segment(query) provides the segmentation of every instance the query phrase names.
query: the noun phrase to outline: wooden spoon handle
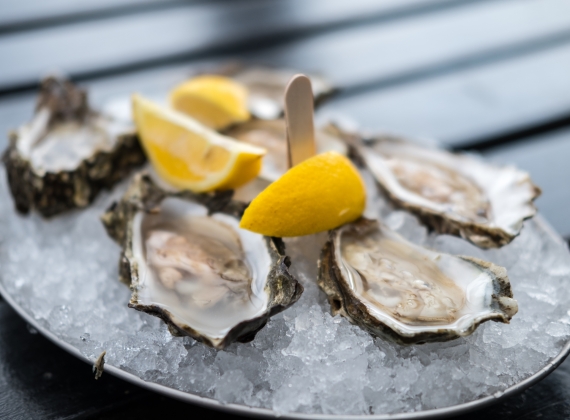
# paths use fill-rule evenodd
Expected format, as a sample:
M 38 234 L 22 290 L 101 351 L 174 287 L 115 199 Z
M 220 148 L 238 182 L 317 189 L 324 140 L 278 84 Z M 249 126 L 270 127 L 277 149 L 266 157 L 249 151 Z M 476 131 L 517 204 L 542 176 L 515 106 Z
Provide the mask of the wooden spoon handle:
M 316 147 L 314 137 L 313 107 L 314 107 L 311 83 L 308 77 L 301 74 L 296 74 L 290 81 L 285 90 L 285 101 L 284 106 L 287 131 L 288 157 L 289 168 L 315 155 L 316 153 Z

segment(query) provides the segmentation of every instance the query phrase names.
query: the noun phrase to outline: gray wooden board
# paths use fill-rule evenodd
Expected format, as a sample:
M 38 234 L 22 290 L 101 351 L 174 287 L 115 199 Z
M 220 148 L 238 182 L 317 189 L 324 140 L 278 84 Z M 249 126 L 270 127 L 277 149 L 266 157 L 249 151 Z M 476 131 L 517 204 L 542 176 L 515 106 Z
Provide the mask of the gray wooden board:
M 321 114 L 336 115 L 349 115 L 363 127 L 373 130 L 385 130 L 409 135 L 435 138 L 448 146 L 458 147 L 472 143 L 474 139 L 483 139 L 538 124 L 552 119 L 570 114 L 570 43 L 506 61 L 501 61 L 428 78 L 405 84 L 370 91 L 357 95 L 332 100 L 324 105 Z
M 252 54 L 255 58 L 279 64 L 299 65 L 308 70 L 328 69 L 332 79 L 343 88 L 384 82 L 409 74 L 421 73 L 433 68 L 450 66 L 516 50 L 558 41 L 562 38 L 570 38 L 570 3 L 565 0 L 507 0 L 500 2 L 483 2 L 379 24 L 375 22 L 306 38 L 278 47 Z M 240 9 L 212 8 L 208 5 L 197 5 L 132 16 L 28 32 L 0 37 L 0 56 L 19 58 L 15 60 L 7 60 L 0 74 L 0 89 L 20 84 L 34 83 L 41 74 L 58 68 L 73 75 L 154 58 L 171 56 L 181 52 L 203 51 L 228 42 L 256 38 L 281 31 L 298 30 L 316 25 L 324 26 L 335 22 L 366 17 L 371 14 L 391 11 L 395 5 L 384 2 L 379 10 L 367 0 L 350 2 L 349 13 L 345 2 L 327 4 L 325 16 L 318 10 L 324 6 L 317 1 L 305 4 L 302 19 L 283 5 L 280 14 L 272 9 L 251 8 L 247 14 Z M 229 20 L 222 28 L 214 23 Z
M 0 56 L 3 62 L 0 71 L 0 89 L 16 85 L 34 83 L 43 73 L 57 69 L 73 74 L 91 72 L 185 54 L 200 52 L 248 41 L 253 45 L 271 36 L 282 34 L 294 34 L 300 31 L 375 17 L 379 18 L 428 5 L 441 5 L 469 2 L 465 0 L 387 0 L 380 2 L 373 0 L 291 0 L 272 1 L 248 0 L 221 4 L 202 3 L 182 5 L 161 10 L 144 11 L 134 14 L 9 34 L 0 37 Z
M 253 58 L 277 64 L 300 67 L 308 71 L 325 71 L 335 84 L 346 89 L 370 89 L 377 85 L 388 85 L 459 67 L 478 65 L 482 62 L 506 58 L 539 50 L 550 45 L 570 40 L 570 3 L 566 0 L 509 0 L 500 2 L 481 2 L 460 7 L 412 17 L 407 19 L 380 23 L 373 22 L 328 33 L 320 34 L 250 54 Z
M 66 16 L 116 10 L 120 8 L 173 3 L 172 0 L 66 0 L 3 0 L 1 5 L 0 22 L 0 29 L 5 25 L 15 26 L 25 24 L 32 21 L 60 18 L 64 18 Z
M 570 189 L 569 185 L 570 179 L 570 129 L 566 128 L 557 132 L 528 139 L 524 141 L 497 147 L 486 150 L 484 155 L 494 161 L 503 164 L 512 164 L 529 172 L 534 182 L 542 189 L 543 193 L 536 203 L 540 212 L 552 225 L 559 234 L 566 238 L 570 238 Z

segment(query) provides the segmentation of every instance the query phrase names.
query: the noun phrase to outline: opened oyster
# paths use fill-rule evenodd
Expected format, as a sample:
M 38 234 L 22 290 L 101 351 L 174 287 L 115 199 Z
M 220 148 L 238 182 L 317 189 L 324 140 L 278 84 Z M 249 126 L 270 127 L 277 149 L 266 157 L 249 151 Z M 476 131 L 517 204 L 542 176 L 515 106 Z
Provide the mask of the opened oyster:
M 437 232 L 458 235 L 483 248 L 500 247 L 510 242 L 521 232 L 523 221 L 537 214 L 533 202 L 540 194 L 540 189 L 533 184 L 528 174 L 511 166 L 505 167 L 494 166 L 472 156 L 455 154 L 439 149 L 423 147 L 395 137 L 380 137 L 370 141 L 369 147 L 360 147 L 362 158 L 380 185 L 397 205 L 416 214 Z
M 270 120 L 278 118 L 283 114 L 283 105 L 285 88 L 293 76 L 300 72 L 289 69 L 279 69 L 262 66 L 248 66 L 237 63 L 230 63 L 215 72 L 230 77 L 231 77 L 247 87 L 249 92 L 249 109 L 252 115 L 257 118 L 266 120 Z M 332 93 L 333 89 L 329 82 L 317 75 L 307 75 L 310 77 L 313 89 L 313 94 L 316 104 Z
M 280 177 L 288 170 L 287 153 L 287 139 L 286 124 L 283 118 L 269 121 L 259 120 L 254 120 L 235 126 L 226 132 L 227 135 L 238 140 L 260 147 L 267 149 L 267 153 L 263 159 L 263 164 L 259 177 L 267 181 L 271 182 L 276 180 Z M 318 154 L 329 151 L 335 151 L 344 155 L 347 155 L 347 146 L 343 140 L 328 132 L 326 129 L 317 129 L 315 135 L 315 141 Z
M 120 267 L 121 280 L 130 285 L 133 293 L 128 306 L 161 318 L 168 326 L 173 335 L 188 335 L 210 346 L 221 349 L 235 341 L 246 342 L 251 340 L 273 315 L 284 310 L 299 299 L 304 288 L 288 273 L 289 260 L 284 254 L 284 246 L 281 240 L 262 236 L 239 228 L 239 220 L 244 209 L 244 204 L 230 200 L 228 193 L 195 195 L 188 192 L 168 193 L 156 186 L 147 175 L 138 174 L 121 202 L 112 206 L 102 219 L 110 235 L 124 247 Z
M 7 172 L 10 188 L 18 211 L 25 213 L 34 208 L 45 216 L 51 216 L 71 208 L 87 206 L 102 188 L 109 187 L 121 179 L 134 167 L 144 162 L 145 158 L 133 127 L 88 109 L 86 92 L 66 81 L 51 77 L 42 81 L 34 118 L 30 123 L 21 127 L 10 135 L 10 144 L 3 157 Z
M 329 239 L 323 250 L 319 264 L 318 284 L 327 294 L 333 314 L 340 313 L 351 321 L 373 334 L 403 344 L 445 341 L 471 334 L 481 322 L 492 320 L 507 323 L 518 310 L 517 302 L 513 298 L 509 281 L 504 268 L 472 257 L 450 255 L 431 251 L 413 244 L 375 221 L 362 218 L 355 222 L 331 231 Z

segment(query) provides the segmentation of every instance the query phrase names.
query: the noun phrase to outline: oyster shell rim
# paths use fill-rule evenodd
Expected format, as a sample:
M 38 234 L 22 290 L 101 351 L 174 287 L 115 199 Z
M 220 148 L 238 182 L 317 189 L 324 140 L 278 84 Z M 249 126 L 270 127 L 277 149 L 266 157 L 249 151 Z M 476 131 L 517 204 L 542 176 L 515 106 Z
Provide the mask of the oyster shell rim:
M 291 263 L 289 257 L 285 255 L 285 246 L 281 238 L 263 237 L 272 263 L 267 274 L 267 282 L 264 288 L 268 295 L 267 307 L 262 314 L 254 318 L 245 320 L 235 325 L 219 341 L 203 335 L 188 324 L 178 325 L 169 311 L 156 305 L 139 303 L 137 290 L 140 280 L 137 262 L 133 254 L 132 235 L 134 217 L 138 212 L 152 213 L 158 211 L 161 201 L 168 197 L 175 197 L 194 202 L 207 208 L 208 214 L 222 213 L 239 219 L 248 204 L 231 200 L 234 191 L 196 194 L 189 191 L 171 192 L 165 191 L 155 184 L 147 171 L 143 171 L 136 174 L 121 200 L 113 203 L 101 217 L 108 234 L 122 247 L 119 263 L 119 280 L 131 288 L 131 296 L 128 307 L 159 317 L 166 324 L 171 334 L 175 336 L 187 335 L 213 348 L 223 349 L 234 341 L 247 342 L 253 340 L 257 332 L 266 325 L 269 318 L 293 305 L 300 297 L 304 290 L 303 285 L 290 274 L 289 269 Z
M 380 155 L 382 154 L 374 149 L 375 145 L 383 141 L 389 141 L 413 147 L 422 148 L 434 153 L 454 155 L 451 151 L 430 145 L 418 144 L 411 139 L 400 135 L 384 134 L 363 137 L 360 133 L 350 133 L 345 131 L 337 125 L 332 124 L 333 129 L 339 133 L 339 137 L 344 139 L 350 147 L 351 151 L 350 158 L 358 166 L 365 169 L 371 173 L 377 186 L 386 197 L 397 207 L 418 216 L 424 224 L 441 234 L 448 234 L 460 237 L 483 249 L 499 248 L 513 241 L 520 233 L 523 227 L 523 222 L 534 217 L 539 212 L 534 203 L 543 191 L 533 182 L 529 174 L 511 165 L 493 165 L 467 153 L 456 154 L 458 158 L 469 160 L 473 159 L 477 162 L 496 169 L 500 169 L 512 167 L 523 176 L 531 191 L 529 199 L 523 203 L 527 211 L 519 218 L 520 227 L 513 232 L 507 231 L 505 227 L 477 223 L 476 221 L 467 221 L 455 216 L 453 212 L 443 213 L 431 208 L 424 207 L 420 204 L 407 201 L 399 197 L 379 180 L 365 156 L 364 151 Z
M 384 323 L 369 313 L 366 307 L 347 285 L 343 282 L 336 251 L 336 239 L 349 229 L 360 231 L 369 229 L 380 222 L 362 217 L 356 221 L 342 226 L 329 232 L 329 237 L 322 250 L 318 265 L 318 273 L 317 282 L 321 290 L 325 292 L 333 316 L 340 314 L 356 325 L 375 336 L 403 345 L 448 341 L 472 334 L 481 323 L 491 320 L 498 322 L 508 323 L 518 310 L 518 306 L 513 297 L 511 286 L 504 267 L 470 256 L 456 255 L 457 257 L 480 266 L 492 272 L 494 289 L 492 307 L 498 312 L 493 312 L 476 317 L 468 329 L 460 331 L 450 328 L 439 328 L 435 331 L 408 333 L 400 331 Z

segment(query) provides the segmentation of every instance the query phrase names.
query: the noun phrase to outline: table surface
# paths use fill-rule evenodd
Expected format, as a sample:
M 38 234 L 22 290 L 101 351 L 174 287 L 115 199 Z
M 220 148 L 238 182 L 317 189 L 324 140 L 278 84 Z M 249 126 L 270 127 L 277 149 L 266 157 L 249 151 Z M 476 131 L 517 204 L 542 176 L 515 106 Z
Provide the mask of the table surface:
M 0 9 L 0 130 L 4 133 L 31 118 L 39 77 L 54 71 L 62 72 L 87 87 L 95 106 L 135 91 L 151 94 L 169 88 L 197 67 L 236 58 L 324 74 L 340 89 L 318 112 L 322 115 L 348 114 L 364 128 L 437 139 L 452 150 L 477 150 L 497 162 L 514 164 L 528 171 L 544 193 L 537 203 L 541 213 L 565 239 L 570 238 L 570 193 L 566 185 L 570 172 L 567 161 L 570 151 L 570 1 L 564 0 L 287 0 L 3 0 Z M 107 375 L 95 382 L 90 367 L 55 346 L 29 327 L 0 297 L 0 419 L 135 419 L 164 416 L 179 418 L 211 416 L 238 418 L 165 398 Z M 463 419 L 570 419 L 570 359 L 543 381 L 523 393 Z M 6 147 L 6 137 L 0 137 L 0 148 Z

